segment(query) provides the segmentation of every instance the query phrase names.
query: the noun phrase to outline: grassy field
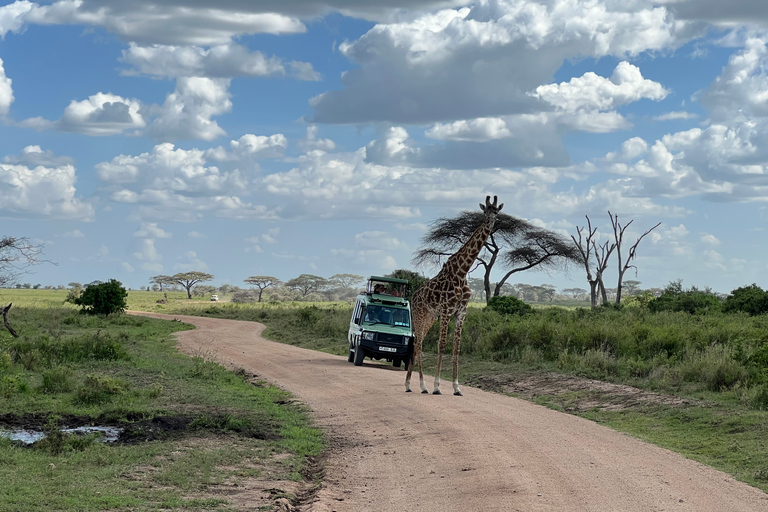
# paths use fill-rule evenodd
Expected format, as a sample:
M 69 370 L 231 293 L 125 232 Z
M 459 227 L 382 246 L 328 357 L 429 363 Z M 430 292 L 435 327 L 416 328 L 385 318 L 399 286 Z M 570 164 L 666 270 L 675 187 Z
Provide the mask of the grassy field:
M 536 308 L 531 315 L 506 317 L 481 308 L 471 308 L 464 327 L 460 380 L 465 383 L 522 397 L 561 411 L 576 414 L 675 451 L 735 476 L 768 492 L 768 367 L 764 358 L 768 352 L 768 318 L 718 314 L 702 316 L 666 312 L 653 314 L 643 310 Z M 347 354 L 345 338 L 351 311 L 350 304 L 211 304 L 175 301 L 163 306 L 164 311 L 262 322 L 268 326 L 265 335 L 274 340 L 340 355 Z M 425 369 L 434 368 L 437 331 L 435 325 L 425 341 Z M 520 391 L 522 382 L 546 382 L 546 385 Z M 648 400 L 637 401 L 636 389 L 646 390 Z M 450 365 L 445 365 L 444 378 L 450 378 Z M 607 390 L 594 382 L 609 382 Z
M 0 511 L 105 510 L 232 510 L 236 507 L 226 490 L 256 479 L 266 481 L 264 494 L 295 499 L 295 491 L 312 484 L 311 462 L 325 448 L 322 434 L 310 424 L 306 410 L 282 390 L 253 381 L 249 375 L 233 373 L 210 361 L 205 353 L 192 358 L 177 353 L 171 333 L 190 327 L 186 324 L 118 314 L 108 318 L 81 315 L 74 307 L 62 303 L 66 290 L 1 290 L 0 304 L 14 303 L 8 318 L 21 337 L 14 338 L 5 330 L 0 331 L 0 426 L 43 428 L 49 436 L 30 449 L 0 437 Z M 61 434 L 59 426 L 108 425 L 126 428 L 124 443 L 107 444 L 99 442 L 96 435 L 80 436 Z M 148 295 L 139 295 L 138 302 L 149 301 Z M 272 509 L 269 500 L 262 509 Z

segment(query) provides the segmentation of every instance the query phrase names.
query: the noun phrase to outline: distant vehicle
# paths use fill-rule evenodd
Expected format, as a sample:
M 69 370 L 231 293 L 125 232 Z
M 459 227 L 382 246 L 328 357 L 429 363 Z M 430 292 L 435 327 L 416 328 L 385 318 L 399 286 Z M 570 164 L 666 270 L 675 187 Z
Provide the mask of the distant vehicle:
M 218 295 L 214 294 L 212 294 L 210 300 L 213 301 L 218 301 Z
M 365 357 L 392 362 L 394 367 L 400 367 L 403 362 L 407 362 L 413 337 L 411 318 L 410 303 L 405 297 L 408 281 L 394 278 L 371 276 L 368 281 L 366 290 L 358 295 L 350 322 L 348 337 L 349 350 L 348 361 L 357 366 L 362 366 Z

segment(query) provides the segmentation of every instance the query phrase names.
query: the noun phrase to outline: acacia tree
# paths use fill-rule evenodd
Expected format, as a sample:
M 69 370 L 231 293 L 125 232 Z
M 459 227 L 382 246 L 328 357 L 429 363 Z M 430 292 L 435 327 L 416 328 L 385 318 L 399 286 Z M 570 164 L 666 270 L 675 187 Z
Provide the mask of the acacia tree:
M 150 283 L 159 287 L 159 291 L 165 291 L 163 286 L 172 286 L 178 283 L 173 276 L 162 275 L 158 275 L 150 278 Z
M 304 298 L 309 294 L 320 290 L 329 283 L 325 278 L 310 274 L 301 274 L 301 275 L 286 282 L 284 286 L 299 291 Z
M 192 272 L 178 273 L 170 276 L 173 283 L 182 286 L 187 292 L 189 300 L 192 298 L 191 290 L 196 284 L 214 279 L 213 275 L 207 273 L 196 271 L 190 271 Z
M 661 221 L 641 235 L 629 249 L 626 262 L 622 262 L 622 252 L 621 252 L 625 230 L 632 224 L 633 220 L 630 220 L 626 225 L 622 226 L 619 221 L 618 214 L 614 215 L 609 211 L 608 212 L 613 229 L 618 262 L 618 280 L 616 296 L 616 303 L 619 304 L 621 300 L 623 279 L 625 272 L 630 268 L 634 268 L 637 274 L 637 268 L 630 263 L 636 256 L 637 248 L 642 239 L 661 224 Z
M 578 252 L 568 241 L 551 231 L 534 226 L 524 220 L 501 213 L 497 217 L 493 229 L 477 259 L 478 265 L 484 268 L 484 284 L 486 301 L 492 297 L 500 295 L 502 287 L 513 274 L 531 269 L 542 270 L 553 270 L 565 267 L 569 261 L 580 261 Z M 443 258 L 455 253 L 484 221 L 484 213 L 465 211 L 454 217 L 436 219 L 422 239 L 422 248 L 415 255 L 413 260 L 416 265 L 428 264 L 438 265 Z M 491 274 L 498 262 L 506 271 L 492 289 Z
M 271 286 L 277 286 L 283 282 L 278 279 L 271 276 L 251 276 L 243 281 L 247 283 L 257 287 L 259 289 L 258 296 L 258 302 L 262 302 L 262 297 L 263 291 L 267 288 Z

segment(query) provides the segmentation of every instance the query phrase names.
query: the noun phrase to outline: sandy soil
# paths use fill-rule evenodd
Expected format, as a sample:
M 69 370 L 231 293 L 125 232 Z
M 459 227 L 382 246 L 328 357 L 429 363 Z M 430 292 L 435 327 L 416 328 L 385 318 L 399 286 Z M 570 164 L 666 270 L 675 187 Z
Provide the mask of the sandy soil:
M 208 353 L 233 370 L 242 368 L 293 393 L 313 409 L 317 424 L 329 432 L 332 443 L 322 490 L 300 509 L 307 512 L 498 511 L 640 511 L 743 512 L 768 511 L 768 495 L 725 474 L 584 419 L 543 408 L 522 400 L 463 386 L 464 396 L 404 393 L 405 371 L 368 361 L 360 368 L 339 357 L 268 341 L 259 336 L 264 327 L 256 323 L 195 317 L 146 314 L 193 323 L 198 329 L 177 334 L 181 351 L 192 354 Z

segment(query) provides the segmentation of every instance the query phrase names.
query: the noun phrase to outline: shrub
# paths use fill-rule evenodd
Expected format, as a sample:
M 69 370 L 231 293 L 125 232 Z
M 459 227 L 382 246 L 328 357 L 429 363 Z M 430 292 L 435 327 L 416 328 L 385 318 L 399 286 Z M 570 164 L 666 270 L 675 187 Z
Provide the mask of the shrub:
M 82 385 L 78 390 L 75 397 L 76 402 L 89 405 L 106 403 L 110 401 L 114 395 L 123 393 L 126 389 L 127 385 L 122 379 L 112 378 L 104 375 L 96 374 L 88 374 Z
M 532 311 L 531 306 L 516 298 L 511 296 L 495 296 L 490 299 L 487 304 L 487 307 L 503 315 L 511 315 L 515 314 L 519 315 L 523 315 Z
M 738 288 L 732 291 L 730 295 L 725 300 L 723 304 L 723 312 L 745 312 L 752 316 L 758 315 L 768 312 L 768 293 L 754 283 L 752 285 Z
M 111 278 L 107 283 L 97 282 L 87 285 L 80 296 L 72 299 L 71 302 L 82 307 L 84 311 L 92 314 L 109 315 L 114 313 L 123 312 L 127 306 L 127 292 L 120 282 Z

